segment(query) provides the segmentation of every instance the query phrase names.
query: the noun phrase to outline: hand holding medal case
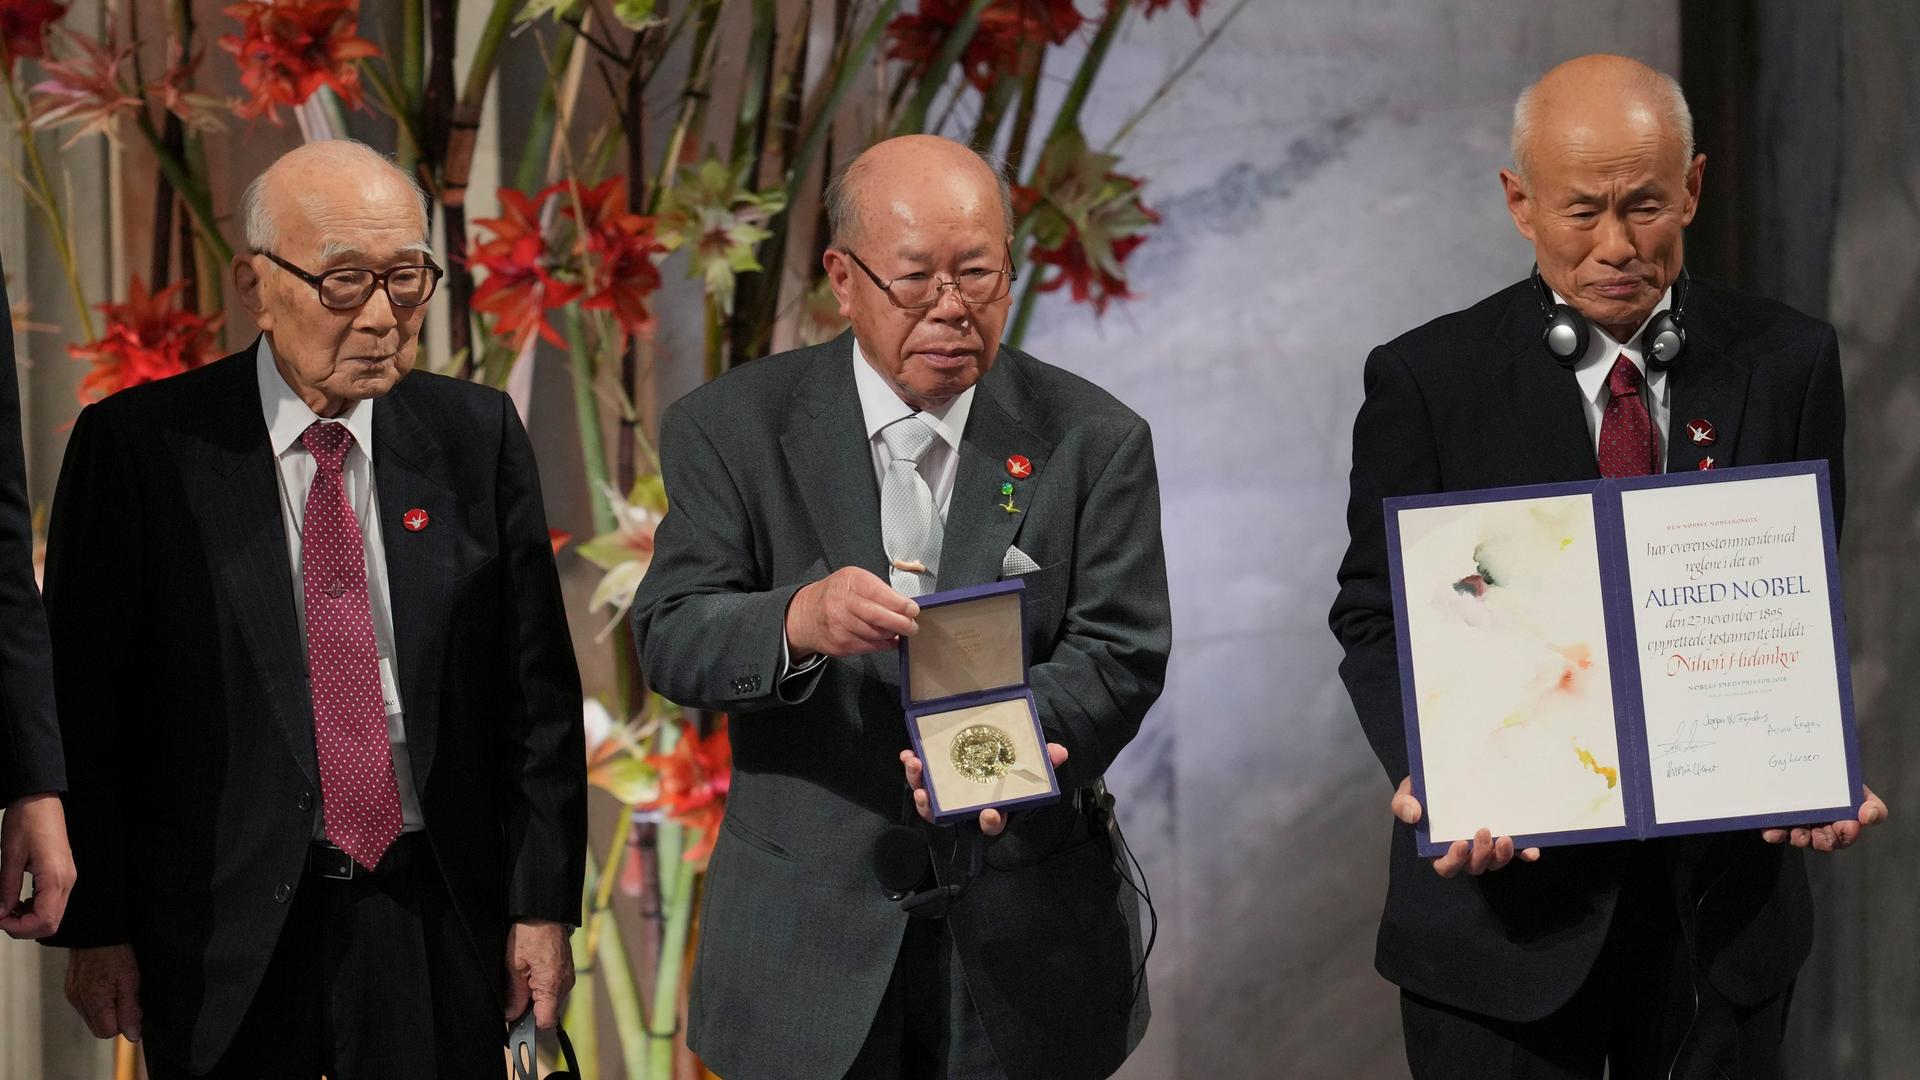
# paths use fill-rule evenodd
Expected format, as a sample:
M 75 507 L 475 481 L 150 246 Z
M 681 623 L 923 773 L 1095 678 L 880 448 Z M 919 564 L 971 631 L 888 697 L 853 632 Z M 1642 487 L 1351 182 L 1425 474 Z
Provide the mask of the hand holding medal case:
M 1058 782 L 1045 749 L 1045 739 L 1029 685 L 1022 582 L 1016 579 L 917 597 L 919 633 L 900 642 L 903 709 L 912 747 L 922 762 L 934 821 L 949 824 L 991 808 L 1006 809 L 1055 800 L 1059 794 Z

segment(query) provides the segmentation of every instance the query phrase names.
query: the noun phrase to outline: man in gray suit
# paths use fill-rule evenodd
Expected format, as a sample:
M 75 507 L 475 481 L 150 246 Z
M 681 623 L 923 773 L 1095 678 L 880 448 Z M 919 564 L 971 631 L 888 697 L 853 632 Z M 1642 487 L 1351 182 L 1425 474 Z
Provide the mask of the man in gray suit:
M 1155 468 L 1147 423 L 1098 387 L 998 343 L 1009 310 L 1011 214 L 1003 180 L 975 153 L 949 140 L 913 135 L 881 143 L 858 158 L 828 193 L 833 242 L 823 261 L 851 332 L 823 345 L 748 364 L 678 401 L 663 420 L 661 459 L 670 506 L 632 610 L 636 642 L 653 688 L 685 705 L 730 713 L 735 772 L 727 815 L 709 868 L 700 959 L 692 988 L 691 1046 L 727 1080 L 931 1077 L 1073 1080 L 1110 1076 L 1138 1041 L 1146 1020 L 1133 884 L 1118 865 L 1100 780 L 1160 692 L 1171 642 Z M 1031 684 L 1065 794 L 1057 804 L 940 829 L 914 812 L 918 764 L 906 750 L 896 640 L 917 631 L 915 596 L 1024 572 Z

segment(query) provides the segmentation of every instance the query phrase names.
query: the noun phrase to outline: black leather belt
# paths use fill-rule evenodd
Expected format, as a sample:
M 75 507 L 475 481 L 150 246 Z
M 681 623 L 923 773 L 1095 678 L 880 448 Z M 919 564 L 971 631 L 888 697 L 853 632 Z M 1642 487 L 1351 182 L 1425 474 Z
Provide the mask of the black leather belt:
M 372 872 L 358 865 L 348 854 L 328 841 L 315 841 L 310 844 L 305 869 L 309 875 L 331 880 L 349 880 L 374 874 L 385 875 L 414 864 L 424 852 L 426 842 L 423 832 L 401 833 L 383 855 L 377 867 Z

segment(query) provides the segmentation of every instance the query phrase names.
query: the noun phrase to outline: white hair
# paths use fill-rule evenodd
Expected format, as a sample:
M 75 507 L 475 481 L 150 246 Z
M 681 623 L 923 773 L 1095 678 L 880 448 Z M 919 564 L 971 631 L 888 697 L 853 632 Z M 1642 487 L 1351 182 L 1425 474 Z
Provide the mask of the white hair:
M 413 194 L 420 208 L 421 222 L 421 240 L 413 249 L 429 253 L 431 227 L 428 215 L 426 193 L 413 175 L 401 168 L 389 157 L 360 141 L 341 138 L 312 142 L 288 152 L 249 183 L 242 196 L 241 207 L 247 245 L 254 252 L 272 252 L 278 240 L 278 225 L 268 204 L 267 189 L 271 177 L 280 163 L 295 155 L 317 158 L 332 167 L 375 166 L 385 169 L 400 179 Z M 293 197 L 310 206 L 309 196 L 296 193 Z
M 1682 147 L 1681 166 L 1683 170 L 1690 166 L 1695 154 L 1693 118 L 1680 83 L 1669 74 L 1648 69 L 1653 81 L 1652 87 L 1662 108 L 1663 120 Z M 1514 171 L 1524 184 L 1528 177 L 1528 151 L 1534 136 L 1534 115 L 1539 89 L 1546 75 L 1525 88 L 1515 101 L 1510 139 L 1510 149 Z
M 842 247 L 859 229 L 859 210 L 857 197 L 861 176 L 866 170 L 861 157 L 856 159 L 830 178 L 825 190 L 823 199 L 827 216 L 831 246 Z M 973 147 L 967 147 L 994 175 L 1005 227 L 1011 232 L 1015 221 L 1011 187 L 1005 162 L 997 156 Z

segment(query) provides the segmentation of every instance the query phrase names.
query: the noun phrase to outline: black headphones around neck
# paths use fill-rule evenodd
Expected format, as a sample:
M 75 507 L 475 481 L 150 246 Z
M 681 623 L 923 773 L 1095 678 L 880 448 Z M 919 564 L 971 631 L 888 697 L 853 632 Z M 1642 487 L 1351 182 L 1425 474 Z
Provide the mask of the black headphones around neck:
M 1571 369 L 1585 356 L 1591 336 L 1590 324 L 1584 315 L 1570 305 L 1555 303 L 1535 264 L 1530 274 L 1531 286 L 1542 308 L 1546 321 L 1542 336 L 1543 348 L 1561 366 Z M 1684 267 L 1674 283 L 1671 307 L 1654 315 L 1644 331 L 1646 365 L 1651 371 L 1666 371 L 1679 359 L 1685 348 L 1687 336 L 1683 320 L 1683 311 L 1690 286 L 1690 278 Z

